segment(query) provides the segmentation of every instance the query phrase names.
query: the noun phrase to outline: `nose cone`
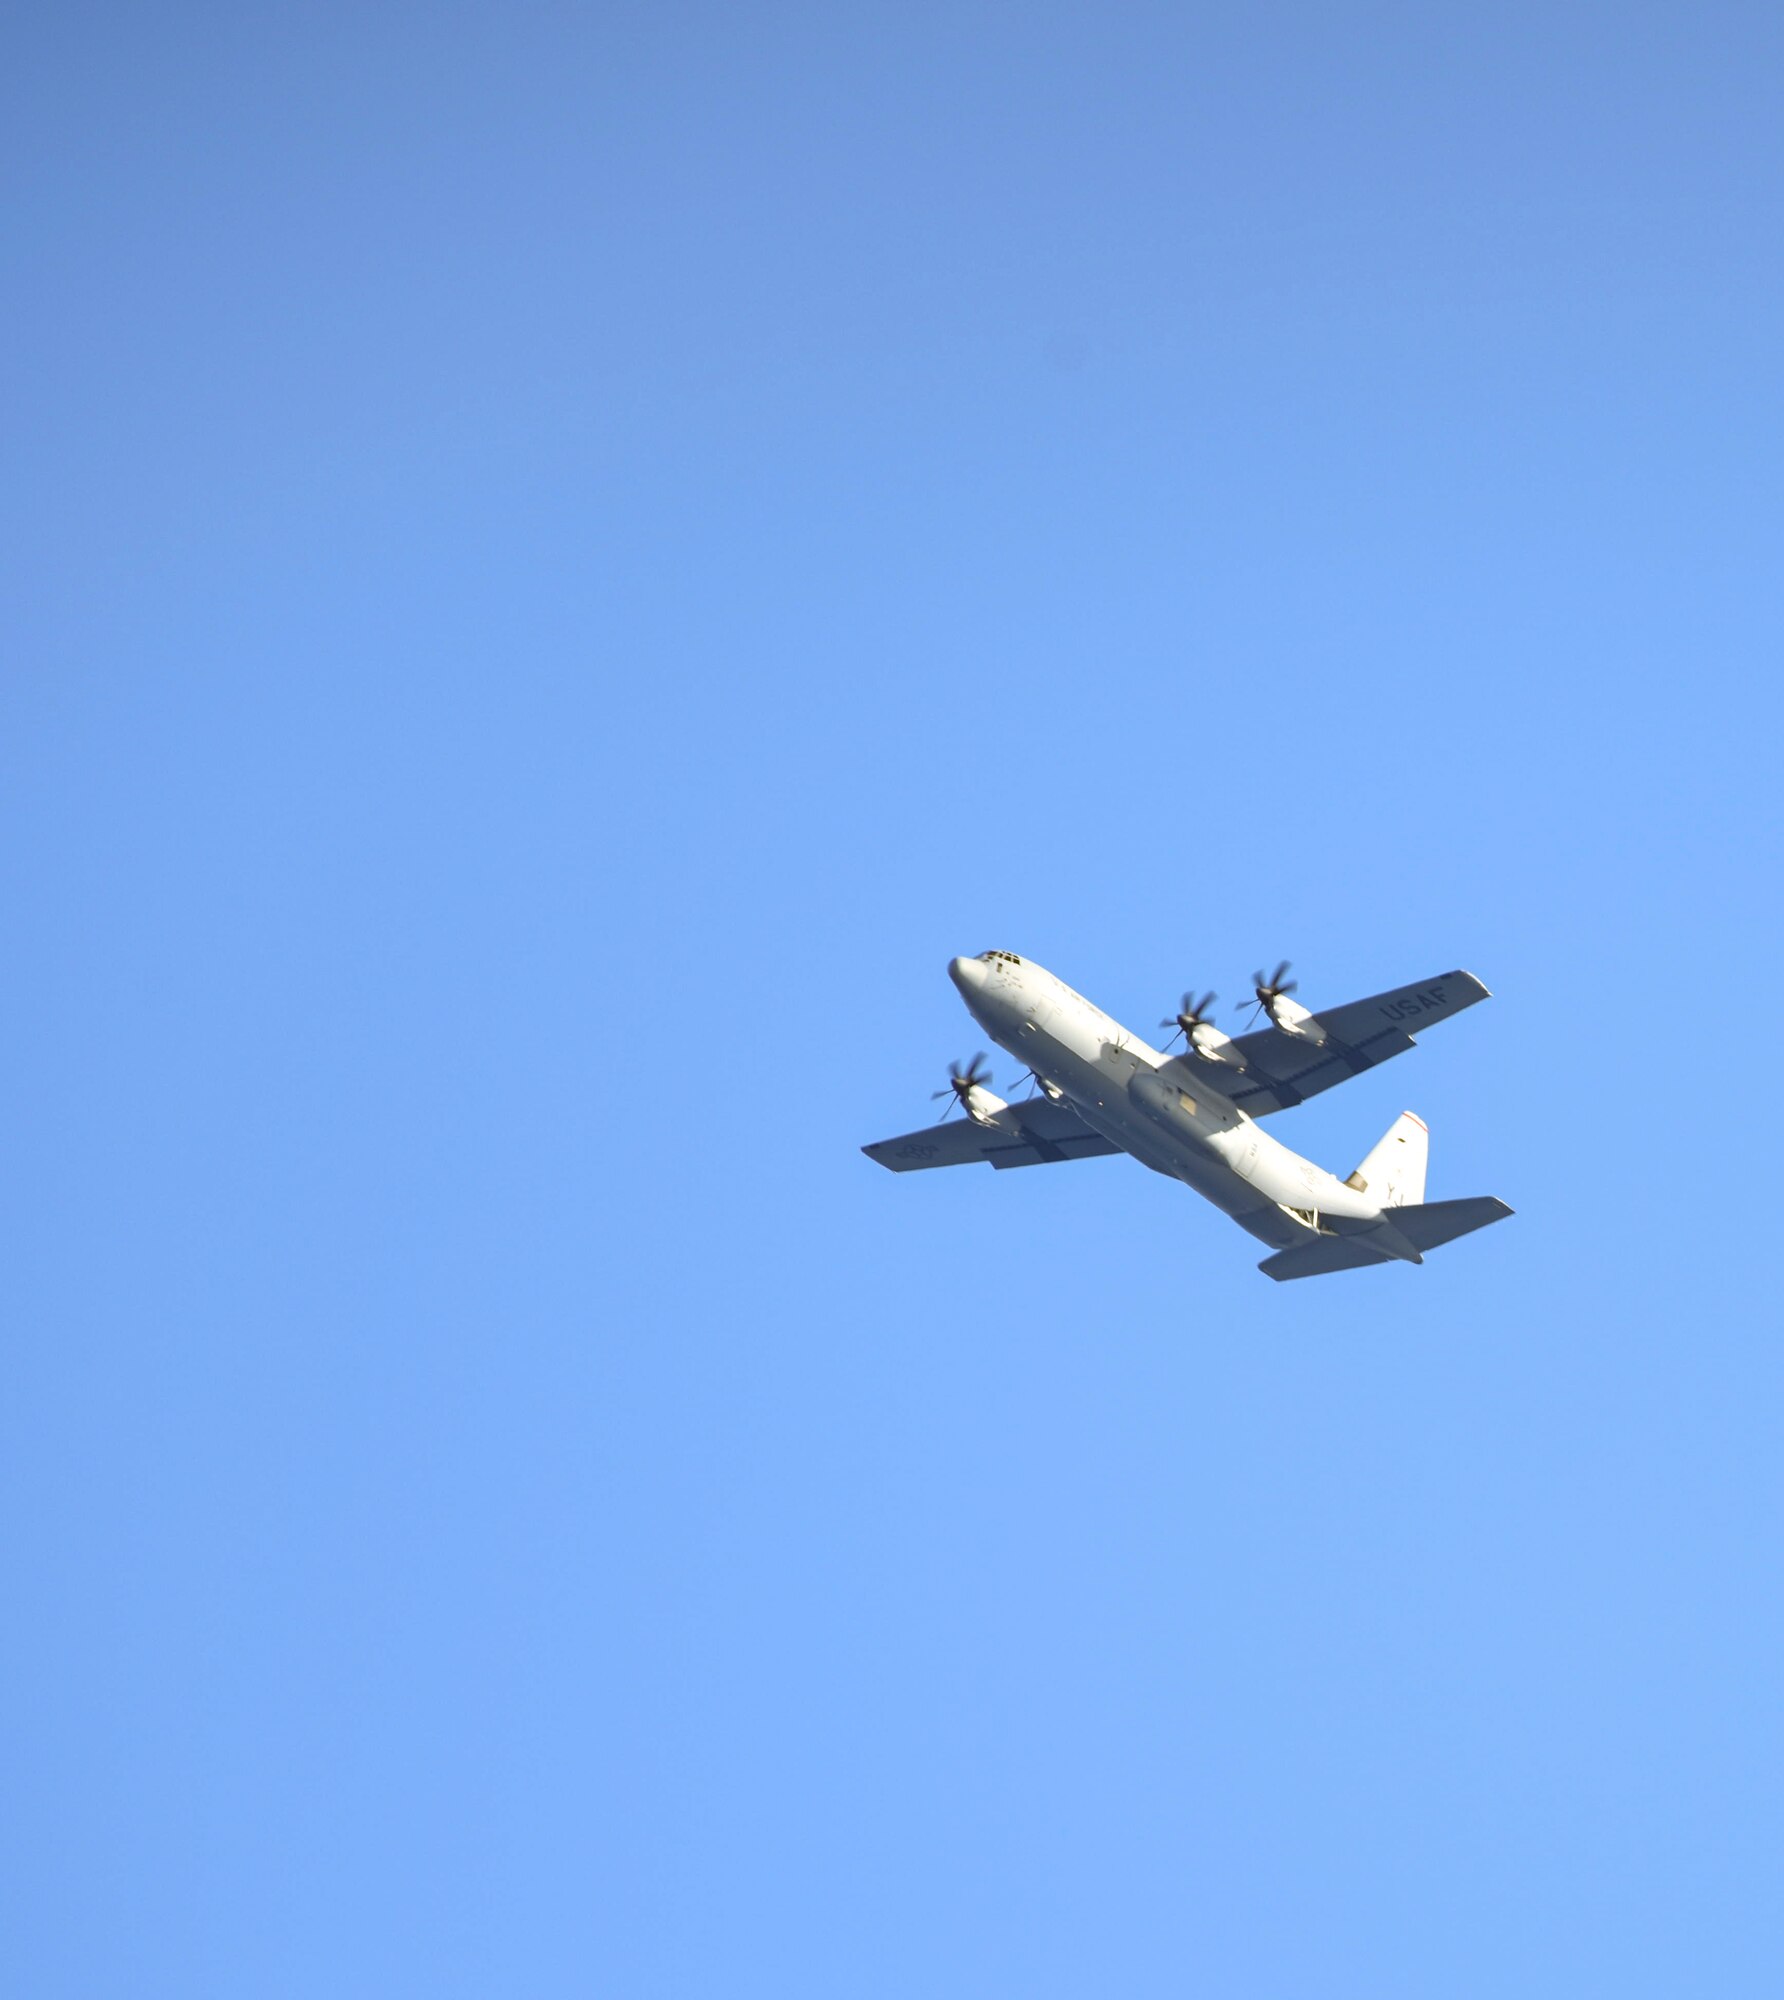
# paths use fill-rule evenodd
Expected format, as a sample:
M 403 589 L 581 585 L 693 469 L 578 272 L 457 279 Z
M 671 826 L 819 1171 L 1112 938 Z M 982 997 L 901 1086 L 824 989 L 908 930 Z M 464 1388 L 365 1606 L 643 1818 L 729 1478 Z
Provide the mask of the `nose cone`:
M 949 964 L 949 976 L 964 996 L 970 998 L 982 989 L 988 974 L 988 969 L 980 959 L 966 957 L 956 957 Z

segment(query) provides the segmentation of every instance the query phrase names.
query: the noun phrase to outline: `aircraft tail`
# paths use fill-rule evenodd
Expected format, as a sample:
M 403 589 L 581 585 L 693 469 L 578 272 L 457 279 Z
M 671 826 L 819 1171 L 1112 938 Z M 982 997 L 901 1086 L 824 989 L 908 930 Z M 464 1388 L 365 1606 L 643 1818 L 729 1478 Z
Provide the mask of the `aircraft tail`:
M 1312 1242 L 1277 1252 L 1261 1261 L 1257 1268 L 1278 1282 L 1349 1269 L 1362 1268 L 1394 1261 L 1391 1257 L 1368 1248 L 1356 1237 L 1322 1236 Z
M 1402 1113 L 1348 1179 L 1347 1186 L 1370 1195 L 1384 1208 L 1401 1208 L 1423 1203 L 1427 1175 L 1429 1136 L 1424 1122 L 1411 1112 Z
M 1513 1214 L 1508 1205 L 1494 1197 L 1472 1197 L 1433 1203 L 1416 1203 L 1396 1207 L 1390 1217 L 1393 1228 L 1423 1253 Z M 1369 1247 L 1366 1235 L 1322 1236 L 1309 1243 L 1281 1251 L 1261 1261 L 1258 1268 L 1278 1282 L 1393 1261 L 1391 1257 Z
M 1421 1252 L 1428 1251 L 1512 1215 L 1510 1207 L 1496 1197 L 1472 1197 L 1400 1207 L 1391 1218 L 1393 1226 Z

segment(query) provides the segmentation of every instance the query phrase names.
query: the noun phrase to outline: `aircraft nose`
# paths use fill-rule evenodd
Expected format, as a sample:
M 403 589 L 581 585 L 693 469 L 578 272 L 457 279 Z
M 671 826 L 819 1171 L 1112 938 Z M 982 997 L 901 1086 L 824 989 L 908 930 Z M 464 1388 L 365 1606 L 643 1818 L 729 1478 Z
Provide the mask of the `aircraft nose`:
M 983 984 L 987 974 L 987 968 L 978 958 L 955 957 L 949 964 L 949 975 L 963 995 L 969 996 L 978 991 Z

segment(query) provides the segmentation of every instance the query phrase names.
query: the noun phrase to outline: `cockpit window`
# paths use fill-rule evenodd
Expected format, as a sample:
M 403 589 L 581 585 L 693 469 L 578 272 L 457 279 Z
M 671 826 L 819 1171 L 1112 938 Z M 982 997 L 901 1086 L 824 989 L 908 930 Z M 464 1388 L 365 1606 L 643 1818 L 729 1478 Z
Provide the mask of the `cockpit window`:
M 979 954 L 981 960 L 987 963 L 1001 962 L 1018 967 L 1022 962 L 1019 957 L 1006 951 L 991 950 Z

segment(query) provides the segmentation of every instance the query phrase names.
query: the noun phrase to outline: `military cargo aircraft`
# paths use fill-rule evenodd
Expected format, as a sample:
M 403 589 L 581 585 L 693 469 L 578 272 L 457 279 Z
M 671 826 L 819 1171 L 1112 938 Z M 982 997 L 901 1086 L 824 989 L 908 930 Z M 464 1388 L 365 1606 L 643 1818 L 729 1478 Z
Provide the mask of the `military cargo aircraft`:
M 992 1094 L 983 1053 L 954 1068 L 938 1097 L 955 1099 L 941 1123 L 862 1148 L 869 1158 L 898 1173 L 984 1160 L 999 1169 L 1125 1153 L 1202 1194 L 1274 1251 L 1257 1267 L 1277 1281 L 1390 1263 L 1422 1264 L 1424 1253 L 1513 1213 L 1495 1197 L 1426 1202 L 1427 1128 L 1413 1113 L 1403 1112 L 1351 1175 L 1341 1180 L 1276 1141 L 1258 1122 L 1412 1047 L 1415 1035 L 1490 996 L 1479 980 L 1460 970 L 1314 1014 L 1296 1002 L 1288 963 L 1254 975 L 1254 1017 L 1270 1025 L 1230 1038 L 1212 1025 L 1214 994 L 1184 995 L 1164 1050 L 1152 1048 L 1042 967 L 1005 950 L 953 959 L 949 974 L 984 1033 L 1025 1065 L 1034 1095 L 1014 1104 Z M 1182 1053 L 1166 1053 L 1181 1034 Z

